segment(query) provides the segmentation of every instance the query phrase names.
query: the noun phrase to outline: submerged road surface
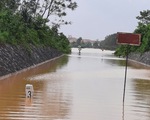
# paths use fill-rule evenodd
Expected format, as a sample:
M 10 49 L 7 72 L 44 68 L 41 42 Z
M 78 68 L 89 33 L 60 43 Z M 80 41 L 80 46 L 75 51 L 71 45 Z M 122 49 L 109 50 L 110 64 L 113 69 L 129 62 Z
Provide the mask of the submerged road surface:
M 144 68 L 141 66 L 129 63 L 127 75 L 126 94 L 125 99 L 124 110 L 122 100 L 124 79 L 125 64 L 125 60 L 121 58 L 114 57 L 113 51 L 102 51 L 98 49 L 82 49 L 80 56 L 78 53 L 78 49 L 72 48 L 72 54 L 64 56 L 60 58 L 56 59 L 34 68 L 11 76 L 7 78 L 0 80 L 0 119 L 5 120 L 146 120 L 150 119 L 150 79 L 149 70 Z M 26 98 L 25 92 L 25 88 L 26 84 L 32 84 L 34 88 L 33 98 L 31 99 Z

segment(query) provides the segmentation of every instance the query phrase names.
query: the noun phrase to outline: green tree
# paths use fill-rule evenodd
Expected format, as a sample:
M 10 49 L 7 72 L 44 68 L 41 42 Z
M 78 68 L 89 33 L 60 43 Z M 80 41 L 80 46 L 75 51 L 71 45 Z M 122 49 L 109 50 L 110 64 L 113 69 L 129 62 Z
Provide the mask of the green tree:
M 86 48 L 92 48 L 93 47 L 91 42 L 86 42 L 85 45 Z
M 78 44 L 76 45 L 81 45 L 82 39 L 82 37 L 79 37 L 76 42 Z
M 62 19 L 62 17 L 67 15 L 67 12 L 65 11 L 69 10 L 67 9 L 74 10 L 77 8 L 77 3 L 72 0 L 58 0 L 60 1 L 54 0 L 46 0 L 42 1 L 42 4 L 40 0 L 23 0 L 21 4 L 20 10 L 21 12 L 25 12 L 25 14 L 27 14 L 31 16 L 33 16 L 34 14 L 35 17 L 40 16 L 45 20 L 44 23 L 50 22 L 53 25 L 57 25 L 58 27 L 63 24 L 67 24 L 71 22 L 68 22 Z M 52 21 L 52 17 L 53 19 L 55 15 L 55 19 L 56 17 L 58 18 L 54 20 L 56 21 Z
M 150 50 L 150 10 L 143 10 L 145 11 L 140 11 L 140 16 L 136 17 L 139 21 L 138 24 L 137 28 L 135 29 L 134 33 L 138 33 L 141 34 L 141 45 L 139 46 L 132 46 L 130 47 L 130 51 L 128 52 L 138 52 L 143 53 Z M 124 54 L 126 50 L 124 46 L 123 45 L 121 46 L 116 50 L 115 54 L 118 55 L 124 55 L 122 56 L 126 55 Z
M 93 45 L 94 48 L 99 48 L 99 41 L 98 40 L 94 42 Z
M 12 11 L 13 13 L 17 11 L 20 4 L 20 0 L 1 0 L 0 3 L 0 11 L 3 10 L 4 10 L 8 9 Z
M 107 36 L 106 36 L 104 40 L 102 41 L 100 41 L 100 48 L 103 49 L 114 50 L 118 47 L 117 42 L 117 34 L 115 33 Z
M 62 19 L 62 17 L 66 15 L 66 10 L 69 9 L 73 10 L 77 7 L 77 3 L 72 1 L 73 0 L 62 0 L 58 1 L 54 0 L 44 0 L 42 4 L 39 4 L 42 2 L 39 0 L 1 0 L 0 3 L 0 27 L 0 43 L 6 43 L 18 45 L 23 44 L 21 45 L 27 46 L 30 44 L 39 45 L 50 46 L 59 50 L 66 53 L 70 51 L 69 41 L 68 40 L 64 34 L 60 33 L 59 34 L 58 28 L 61 24 L 53 24 L 53 21 L 50 21 L 50 17 L 54 15 L 60 17 L 58 18 Z M 52 26 L 48 26 L 48 22 L 52 24 L 54 25 Z
M 135 17 L 139 20 L 139 22 L 146 25 L 150 23 L 150 10 L 143 10 L 145 11 L 140 11 L 140 16 Z

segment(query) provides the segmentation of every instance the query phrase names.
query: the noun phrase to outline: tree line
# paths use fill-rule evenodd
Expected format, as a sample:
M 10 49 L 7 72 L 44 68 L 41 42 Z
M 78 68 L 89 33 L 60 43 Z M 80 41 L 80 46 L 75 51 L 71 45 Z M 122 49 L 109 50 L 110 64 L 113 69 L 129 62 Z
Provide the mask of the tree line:
M 127 48 L 129 53 L 132 52 L 137 52 L 142 54 L 143 53 L 150 50 L 150 10 L 142 10 L 144 11 L 140 11 L 140 15 L 135 18 L 138 20 L 138 25 L 133 32 L 134 33 L 142 34 L 141 35 L 141 45 L 139 46 L 135 46 L 119 45 L 117 43 L 117 33 L 106 36 L 104 40 L 100 42 L 101 46 L 100 48 L 111 50 L 115 50 L 115 55 L 120 56 L 126 56 Z
M 141 35 L 141 45 L 139 46 L 129 46 L 129 47 L 126 45 L 118 45 L 117 42 L 117 33 L 111 34 L 107 36 L 106 36 L 104 40 L 98 41 L 99 40 L 92 42 L 94 43 L 88 42 L 82 42 L 82 41 L 81 37 L 76 40 L 75 42 L 71 43 L 71 46 L 74 47 L 78 47 L 78 45 L 81 45 L 81 47 L 93 48 L 97 48 L 111 50 L 115 50 L 115 55 L 120 56 L 126 56 L 126 54 L 127 48 L 129 53 L 132 52 L 137 52 L 142 54 L 143 53 L 147 51 L 150 51 L 150 10 L 142 10 L 144 11 L 140 11 L 140 15 L 135 18 L 138 20 L 138 25 L 133 32 L 134 33 L 142 34 Z
M 93 48 L 104 49 L 111 50 L 115 50 L 118 46 L 116 42 L 117 36 L 116 32 L 115 34 L 112 34 L 105 37 L 105 39 L 100 41 L 98 40 L 92 41 L 94 42 L 88 41 L 83 41 L 82 37 L 80 37 L 77 39 L 76 40 L 76 41 L 70 43 L 71 45 L 71 47 L 78 47 L 79 45 L 83 48 Z
M 70 50 L 69 42 L 67 38 L 63 33 L 59 33 L 58 30 L 59 29 L 61 25 L 66 25 L 72 23 L 70 21 L 66 21 L 62 18 L 67 15 L 67 9 L 74 10 L 77 8 L 77 3 L 72 0 L 20 0 L 1 0 L 0 3 L 0 44 L 22 45 L 28 48 L 29 44 L 37 45 L 40 45 L 49 46 L 57 49 L 63 52 L 68 53 Z
M 98 40 L 96 41 L 90 42 L 92 41 L 85 41 L 81 38 L 83 37 L 78 37 L 80 38 L 76 39 L 76 41 L 71 42 L 70 45 L 72 47 L 78 48 L 76 47 L 81 46 L 83 48 L 99 48 L 99 41 Z
M 102 41 L 100 41 L 100 48 L 103 49 L 112 50 L 116 50 L 117 46 L 118 48 L 117 39 L 117 34 L 115 33 L 113 34 L 111 34 L 105 37 L 106 38 Z

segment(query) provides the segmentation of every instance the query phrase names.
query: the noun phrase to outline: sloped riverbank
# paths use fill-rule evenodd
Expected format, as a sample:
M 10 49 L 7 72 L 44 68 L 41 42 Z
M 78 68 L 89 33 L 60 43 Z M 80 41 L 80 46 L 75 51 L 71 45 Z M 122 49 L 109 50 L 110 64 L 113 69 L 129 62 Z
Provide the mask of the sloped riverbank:
M 129 59 L 132 60 L 136 61 L 144 65 L 149 66 L 150 66 L 150 51 L 143 53 L 130 53 L 129 55 Z
M 48 47 L 38 46 L 40 47 L 30 46 L 30 48 L 28 50 L 26 49 L 22 46 L 3 45 L 2 45 L 0 45 L 0 77 L 11 73 L 14 73 L 21 70 L 35 65 L 43 62 L 54 58 L 62 55 L 63 54 L 59 51 L 55 49 Z

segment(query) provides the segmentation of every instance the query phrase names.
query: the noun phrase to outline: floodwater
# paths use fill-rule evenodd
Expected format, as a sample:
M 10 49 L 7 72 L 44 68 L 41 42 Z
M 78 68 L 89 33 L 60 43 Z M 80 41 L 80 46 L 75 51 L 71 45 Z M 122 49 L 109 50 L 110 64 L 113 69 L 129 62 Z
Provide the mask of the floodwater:
M 123 105 L 123 91 L 125 71 L 125 60 L 122 58 L 118 58 L 113 56 L 113 51 L 102 51 L 98 49 L 82 49 L 80 56 L 78 53 L 78 49 L 72 49 L 72 54 L 61 57 L 38 66 L 34 68 L 23 71 L 17 74 L 13 74 L 7 78 L 1 78 L 0 83 L 0 119 L 5 120 L 149 120 L 150 118 L 150 70 L 138 64 L 131 62 L 130 61 L 128 65 L 127 76 L 126 91 L 125 102 Z M 34 93 L 32 99 L 26 97 L 25 92 L 25 88 L 26 84 L 32 84 L 34 88 Z

